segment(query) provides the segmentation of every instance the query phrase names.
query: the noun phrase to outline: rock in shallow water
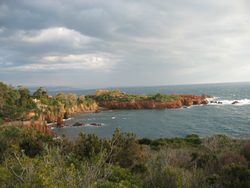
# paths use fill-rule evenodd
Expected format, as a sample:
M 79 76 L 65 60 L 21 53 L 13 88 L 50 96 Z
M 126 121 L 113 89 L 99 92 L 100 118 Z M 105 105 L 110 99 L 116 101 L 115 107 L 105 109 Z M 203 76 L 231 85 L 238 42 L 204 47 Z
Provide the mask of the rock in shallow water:
M 101 123 L 90 123 L 90 125 L 95 126 L 99 126 L 97 127 L 101 126 Z
M 80 122 L 77 122 L 72 125 L 72 126 L 76 127 L 77 126 L 83 126 L 84 124 Z
M 237 101 L 235 101 L 231 104 L 238 104 L 240 102 Z

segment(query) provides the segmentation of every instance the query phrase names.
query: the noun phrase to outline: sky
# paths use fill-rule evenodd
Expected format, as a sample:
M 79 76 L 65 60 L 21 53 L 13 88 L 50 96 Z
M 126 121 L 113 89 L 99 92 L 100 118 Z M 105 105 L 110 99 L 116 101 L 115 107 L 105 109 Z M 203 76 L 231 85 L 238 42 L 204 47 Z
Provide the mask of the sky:
M 135 0 L 23 0 L 0 0 L 0 81 L 14 85 L 39 86 L 67 86 L 81 88 L 141 86 L 228 82 L 250 81 L 250 0 Z

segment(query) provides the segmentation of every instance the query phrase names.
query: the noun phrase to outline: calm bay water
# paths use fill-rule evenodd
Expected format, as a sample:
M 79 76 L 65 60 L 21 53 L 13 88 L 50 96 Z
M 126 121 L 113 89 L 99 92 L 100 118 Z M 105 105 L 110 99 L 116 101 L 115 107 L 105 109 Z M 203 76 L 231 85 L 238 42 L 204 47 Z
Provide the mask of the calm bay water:
M 197 134 L 202 137 L 217 134 L 223 134 L 237 138 L 250 138 L 250 83 L 235 83 L 233 84 L 212 84 L 196 85 L 172 86 L 150 87 L 126 88 L 117 88 L 127 93 L 144 94 L 166 93 L 171 94 L 191 94 L 200 95 L 205 94 L 215 96 L 216 100 L 221 102 L 223 104 L 212 104 L 201 106 L 193 106 L 189 108 L 156 110 L 116 110 L 97 113 L 79 114 L 66 122 L 68 127 L 53 129 L 59 135 L 65 135 L 70 138 L 76 138 L 80 132 L 96 134 L 101 137 L 110 137 L 116 128 L 118 128 L 122 131 L 135 133 L 139 137 L 157 138 L 166 137 L 183 137 L 189 134 Z M 104 125 L 100 127 L 87 126 L 79 127 L 72 127 L 70 126 L 76 122 L 82 122 L 86 124 L 95 123 L 101 123 Z M 85 90 L 81 91 L 73 91 L 78 94 L 90 94 L 94 92 L 93 90 Z M 237 100 L 239 102 L 236 106 L 230 103 Z

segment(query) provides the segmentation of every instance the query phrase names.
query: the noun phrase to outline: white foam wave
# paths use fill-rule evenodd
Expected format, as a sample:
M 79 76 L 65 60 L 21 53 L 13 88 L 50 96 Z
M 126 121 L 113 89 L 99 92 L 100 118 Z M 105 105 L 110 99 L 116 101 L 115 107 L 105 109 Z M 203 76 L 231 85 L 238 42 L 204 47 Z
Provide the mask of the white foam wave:
M 47 123 L 47 126 L 52 126 L 57 124 L 54 122 L 50 123 Z
M 98 123 L 98 125 L 94 125 L 90 123 L 89 125 L 89 123 L 84 125 L 86 127 L 96 127 L 96 128 L 105 126 L 105 124 L 103 123 Z
M 211 101 L 215 101 L 220 97 L 209 97 L 211 98 L 206 98 L 206 100 L 210 102 Z
M 71 120 L 73 118 L 66 118 L 68 119 L 63 119 L 64 122 L 67 121 Z
M 220 100 L 217 98 L 209 98 L 211 99 L 206 99 L 210 102 L 207 104 L 212 105 L 233 105 L 237 106 L 250 105 L 250 99 L 246 99 L 234 100 Z

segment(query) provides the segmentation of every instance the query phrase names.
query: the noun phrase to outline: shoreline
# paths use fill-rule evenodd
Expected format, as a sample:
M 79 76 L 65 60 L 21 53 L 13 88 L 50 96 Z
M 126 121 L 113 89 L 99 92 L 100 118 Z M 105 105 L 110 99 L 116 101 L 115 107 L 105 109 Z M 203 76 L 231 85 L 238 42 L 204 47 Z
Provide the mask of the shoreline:
M 36 120 L 17 121 L 13 122 L 5 122 L 4 125 L 13 125 L 13 123 L 17 126 L 31 127 L 32 126 L 34 127 L 44 125 L 46 126 L 46 131 L 50 130 L 50 129 L 63 127 L 65 126 L 65 122 L 68 121 L 73 118 L 79 114 L 94 113 L 99 113 L 111 110 L 119 110 L 117 111 L 124 110 L 153 110 L 174 109 L 189 108 L 192 106 L 200 106 L 207 105 L 208 101 L 206 97 L 202 96 L 188 95 L 175 95 L 178 96 L 184 97 L 184 99 L 182 98 L 178 100 L 171 102 L 165 102 L 143 101 L 123 102 L 111 101 L 107 101 L 104 103 L 97 102 L 97 106 L 98 107 L 93 110 L 74 111 L 69 114 L 69 118 L 62 118 L 66 112 L 65 112 L 60 115 L 54 115 L 52 119 L 55 119 L 49 123 L 44 119 L 48 119 L 46 117 Z

